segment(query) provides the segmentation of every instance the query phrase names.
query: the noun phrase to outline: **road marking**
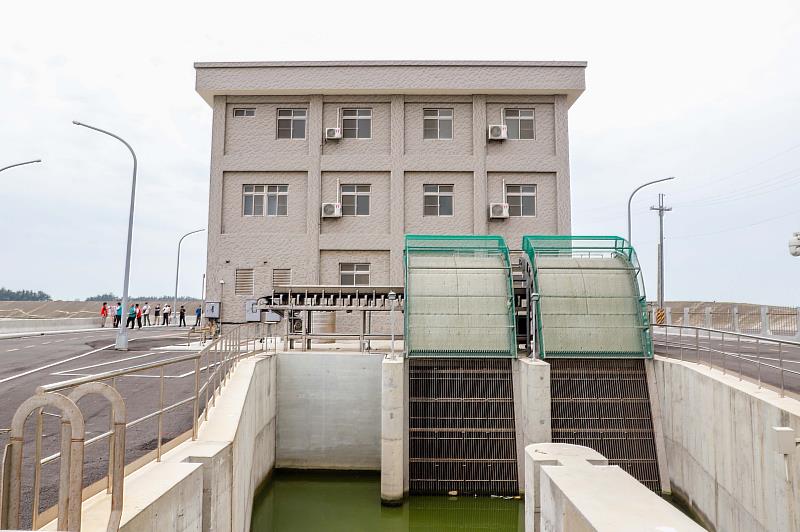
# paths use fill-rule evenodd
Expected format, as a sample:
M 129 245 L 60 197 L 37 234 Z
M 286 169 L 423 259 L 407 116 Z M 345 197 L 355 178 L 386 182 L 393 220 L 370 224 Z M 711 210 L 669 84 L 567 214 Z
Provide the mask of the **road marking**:
M 25 349 L 35 347 L 35 345 L 29 345 L 24 347 Z
M 114 346 L 116 344 L 109 344 L 109 345 L 96 349 L 62 360 L 51 363 L 41 367 L 32 369 L 0 380 L 0 384 L 22 377 L 71 361 L 96 353 Z
M 46 342 L 43 342 L 42 345 L 47 345 L 51 343 L 50 341 Z
M 63 342 L 65 340 L 63 339 L 57 339 L 59 340 L 54 340 L 53 343 Z
M 18 348 L 13 348 L 8 350 L 5 352 L 10 352 L 17 351 L 20 349 Z
M 156 352 L 149 353 L 120 359 L 114 360 L 82 367 L 74 368 L 66 370 L 59 372 L 52 373 L 52 375 L 65 375 L 69 372 L 74 372 L 108 365 L 145 357 L 157 354 Z

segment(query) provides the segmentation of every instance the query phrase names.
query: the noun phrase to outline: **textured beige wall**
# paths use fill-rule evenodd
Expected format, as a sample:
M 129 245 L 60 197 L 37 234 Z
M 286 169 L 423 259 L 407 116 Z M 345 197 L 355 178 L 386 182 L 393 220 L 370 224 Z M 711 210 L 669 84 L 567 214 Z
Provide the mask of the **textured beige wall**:
M 432 98 L 428 101 L 423 103 L 405 103 L 405 153 L 410 155 L 453 156 L 468 156 L 472 154 L 473 144 L 472 132 L 473 128 L 472 111 L 472 102 L 464 103 L 455 103 L 451 100 L 442 98 L 436 99 Z M 423 112 L 424 108 L 444 108 L 453 110 L 453 138 L 449 140 L 429 139 L 423 139 Z M 464 102 L 463 97 L 456 101 Z
M 407 234 L 468 234 L 472 232 L 473 222 L 473 177 L 472 173 L 442 172 L 407 172 L 405 178 L 405 229 Z M 454 186 L 453 193 L 453 216 L 423 216 L 423 188 L 424 184 L 449 184 Z
M 570 233 L 570 213 L 567 108 L 583 89 L 583 64 L 549 64 L 543 67 L 532 64 L 457 67 L 427 66 L 335 68 L 294 66 L 286 67 L 198 68 L 198 90 L 213 103 L 212 151 L 208 235 L 207 300 L 222 299 L 223 322 L 243 321 L 245 296 L 234 296 L 235 268 L 254 268 L 256 297 L 270 292 L 273 268 L 290 268 L 295 283 L 338 284 L 338 262 L 370 261 L 375 284 L 401 284 L 403 280 L 402 250 L 404 233 L 502 234 L 511 248 L 519 248 L 522 235 L 533 233 Z M 289 217 L 242 217 L 242 184 L 289 184 Z M 501 179 L 511 183 L 537 183 L 537 217 L 489 222 L 488 202 L 502 201 Z M 370 216 L 320 220 L 321 203 L 336 200 L 336 177 L 343 183 L 369 183 L 372 187 Z M 536 114 L 536 139 L 530 141 L 486 142 L 486 125 L 497 123 L 503 107 L 534 107 Z M 373 109 L 372 140 L 348 139 L 325 143 L 324 128 L 335 126 L 337 108 L 364 107 Z M 422 185 L 427 183 L 454 184 L 454 217 L 422 217 Z M 277 108 L 306 107 L 308 111 L 306 140 L 276 140 Z M 423 140 L 423 108 L 454 108 L 454 138 L 450 140 Z M 232 109 L 239 106 L 256 107 L 256 117 L 233 119 Z M 397 85 L 397 92 L 366 89 L 379 81 Z M 303 86 L 329 82 L 330 90 L 302 90 Z M 354 88 L 350 93 L 333 86 L 343 83 Z M 427 85 L 440 87 L 425 93 Z M 482 90 L 469 87 L 480 82 Z
M 263 103 L 230 103 L 226 104 L 225 141 L 225 155 L 242 155 L 247 156 L 260 151 L 275 152 L 304 155 L 308 153 L 308 133 L 305 139 L 277 139 L 277 109 L 282 108 L 303 108 L 308 109 L 308 100 L 299 102 L 287 101 L 275 104 Z M 233 117 L 233 109 L 243 107 L 255 109 L 255 117 Z

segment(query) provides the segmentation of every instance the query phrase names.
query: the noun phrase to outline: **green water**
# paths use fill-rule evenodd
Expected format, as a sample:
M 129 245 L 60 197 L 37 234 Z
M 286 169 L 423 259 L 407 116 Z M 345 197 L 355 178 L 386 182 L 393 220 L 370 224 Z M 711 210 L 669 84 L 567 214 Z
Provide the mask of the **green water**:
M 523 504 L 521 500 L 508 500 L 479 497 L 410 497 L 402 507 L 389 508 L 380 505 L 380 478 L 378 474 L 364 473 L 293 472 L 278 470 L 269 485 L 255 497 L 251 532 L 294 532 L 325 531 L 329 532 L 416 531 L 524 531 Z

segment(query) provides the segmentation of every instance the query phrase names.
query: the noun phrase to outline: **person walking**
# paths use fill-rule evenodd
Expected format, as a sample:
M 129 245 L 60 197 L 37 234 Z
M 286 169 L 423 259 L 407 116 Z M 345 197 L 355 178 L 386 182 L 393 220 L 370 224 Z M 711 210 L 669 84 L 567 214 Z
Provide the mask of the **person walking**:
M 115 305 L 114 324 L 114 328 L 116 328 L 120 327 L 121 323 L 122 315 L 122 307 L 120 302 L 116 302 L 118 303 Z
M 126 323 L 126 327 L 130 326 L 131 329 L 134 329 L 135 323 L 135 319 L 136 317 L 138 304 L 136 305 L 131 304 L 130 308 L 128 310 Z
M 169 324 L 169 320 L 171 309 L 170 305 L 166 304 L 163 308 L 163 320 L 162 325 L 168 326 Z
M 195 327 L 199 327 L 201 324 L 201 308 L 198 306 L 195 311 L 196 320 L 195 325 Z
M 138 329 L 142 329 L 142 317 L 143 313 L 142 309 L 138 303 L 135 305 L 136 309 L 136 319 L 138 327 Z
M 156 304 L 154 311 L 155 315 L 155 325 L 159 325 L 159 320 L 161 313 L 161 309 L 160 304 Z
M 106 302 L 104 302 L 102 306 L 100 311 L 101 321 L 101 327 L 105 328 L 106 324 L 106 321 L 109 313 L 109 309 Z
M 185 307 L 181 304 L 179 311 L 179 326 L 184 327 L 186 326 L 186 322 L 185 317 L 186 312 Z
M 150 309 L 149 302 L 145 302 L 144 306 L 142 307 L 142 311 L 143 321 L 145 326 L 149 326 L 151 325 L 149 317 L 151 308 Z

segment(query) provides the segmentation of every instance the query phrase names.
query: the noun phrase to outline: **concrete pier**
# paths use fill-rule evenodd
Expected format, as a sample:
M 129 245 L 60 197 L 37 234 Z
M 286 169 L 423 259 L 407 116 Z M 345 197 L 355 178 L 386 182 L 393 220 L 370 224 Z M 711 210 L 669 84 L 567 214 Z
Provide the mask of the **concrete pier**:
M 405 434 L 405 383 L 404 360 L 401 356 L 394 358 L 388 355 L 383 359 L 382 372 L 381 407 L 381 502 L 386 505 L 401 505 L 404 498 L 404 480 L 406 465 L 404 448 Z

